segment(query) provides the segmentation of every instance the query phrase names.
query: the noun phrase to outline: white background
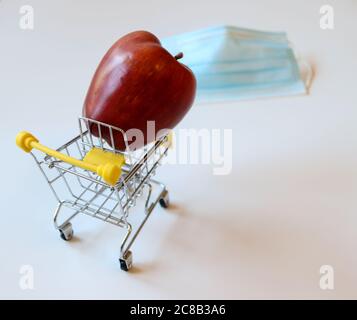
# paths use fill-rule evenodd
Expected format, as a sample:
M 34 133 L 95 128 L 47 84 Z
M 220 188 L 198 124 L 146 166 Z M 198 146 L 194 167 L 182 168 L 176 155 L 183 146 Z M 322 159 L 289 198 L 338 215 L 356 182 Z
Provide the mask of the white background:
M 0 106 L 1 110 L 0 263 L 0 298 L 123 298 L 357 298 L 357 165 L 357 92 L 356 88 L 357 60 L 356 29 L 357 2 L 352 0 L 338 1 L 254 1 L 234 0 L 206 1 L 178 0 L 137 1 L 35 1 L 1 0 L 0 5 Z M 181 123 L 179 128 L 233 128 L 233 172 L 226 176 L 213 176 L 211 166 L 168 166 L 160 168 L 159 177 L 169 186 L 173 206 L 171 210 L 156 209 L 133 248 L 135 268 L 129 273 L 121 272 L 117 260 L 122 230 L 87 217 L 80 217 L 73 223 L 76 237 L 72 243 L 66 243 L 60 239 L 51 222 L 55 201 L 48 187 L 32 159 L 16 147 L 14 141 L 17 131 L 25 129 L 34 133 L 44 143 L 56 148 L 75 134 L 78 116 L 92 75 L 101 57 L 115 40 L 129 31 L 146 29 L 161 37 L 218 24 L 228 24 L 273 31 L 285 30 L 298 50 L 314 67 L 315 75 L 310 95 L 194 107 Z M 35 11 L 35 27 L 32 32 L 19 29 L 19 7 L 25 4 L 32 5 Z M 319 8 L 326 3 L 333 5 L 335 12 L 335 30 L 321 30 L 319 26 Z M 326 291 L 319 289 L 320 265 L 332 265 L 335 272 L 335 291 Z M 19 269 L 23 265 L 33 265 L 35 290 L 21 290 Z

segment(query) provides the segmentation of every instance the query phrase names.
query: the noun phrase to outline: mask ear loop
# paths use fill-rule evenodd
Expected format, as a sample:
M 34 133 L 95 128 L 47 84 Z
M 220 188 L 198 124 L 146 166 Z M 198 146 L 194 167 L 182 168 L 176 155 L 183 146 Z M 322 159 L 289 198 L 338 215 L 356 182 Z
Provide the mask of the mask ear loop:
M 311 64 L 304 58 L 298 58 L 298 62 L 306 68 L 306 73 L 305 78 L 304 80 L 306 89 L 308 94 L 309 94 L 313 76 L 313 70 Z
M 313 70 L 311 65 L 306 59 L 301 57 L 301 56 L 296 49 L 292 42 L 288 41 L 289 46 L 293 51 L 296 57 L 299 66 L 300 72 L 305 66 L 306 72 L 304 78 L 303 78 L 306 90 L 306 93 L 309 94 L 313 76 Z

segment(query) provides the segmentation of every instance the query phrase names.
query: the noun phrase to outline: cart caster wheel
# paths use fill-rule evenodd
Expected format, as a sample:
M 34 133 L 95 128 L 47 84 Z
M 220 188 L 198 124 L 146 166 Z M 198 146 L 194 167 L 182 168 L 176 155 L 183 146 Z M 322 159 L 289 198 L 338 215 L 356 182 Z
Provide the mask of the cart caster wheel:
M 131 269 L 132 265 L 132 252 L 130 251 L 128 251 L 123 255 L 124 256 L 119 259 L 120 265 L 121 270 L 125 271 L 129 271 Z
M 71 223 L 67 223 L 67 224 L 63 226 L 59 229 L 61 238 L 66 241 L 70 241 L 71 240 L 73 236 L 73 232 L 72 225 Z
M 169 206 L 169 195 L 167 191 L 166 192 L 163 197 L 159 200 L 159 202 L 161 206 L 161 207 L 166 208 L 170 207 Z

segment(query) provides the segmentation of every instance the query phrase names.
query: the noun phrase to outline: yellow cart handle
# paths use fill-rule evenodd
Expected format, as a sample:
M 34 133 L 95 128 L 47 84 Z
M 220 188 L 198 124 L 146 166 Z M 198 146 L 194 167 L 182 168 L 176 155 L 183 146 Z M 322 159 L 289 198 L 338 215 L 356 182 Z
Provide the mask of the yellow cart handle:
M 118 180 L 121 174 L 121 166 L 108 162 L 104 164 L 100 164 L 98 165 L 80 160 L 69 156 L 55 150 L 49 148 L 39 143 L 39 140 L 34 137 L 31 133 L 24 131 L 17 133 L 16 142 L 17 146 L 26 152 L 30 152 L 33 148 L 38 150 L 50 156 L 72 165 L 98 174 L 106 182 L 110 185 L 114 186 Z

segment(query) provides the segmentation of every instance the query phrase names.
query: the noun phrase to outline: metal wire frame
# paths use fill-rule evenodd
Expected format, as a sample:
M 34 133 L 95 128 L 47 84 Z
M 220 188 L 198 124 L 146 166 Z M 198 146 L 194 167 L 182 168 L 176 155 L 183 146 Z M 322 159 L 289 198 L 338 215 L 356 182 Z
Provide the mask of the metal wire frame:
M 156 169 L 160 164 L 161 160 L 167 153 L 167 136 L 163 137 L 154 143 L 140 150 L 130 151 L 125 133 L 121 129 L 93 120 L 81 117 L 79 121 L 79 134 L 56 150 L 79 159 L 83 159 L 87 152 L 94 147 L 125 155 L 126 162 L 122 169 L 122 175 L 114 187 L 110 186 L 96 174 L 65 163 L 47 155 L 31 153 L 44 176 L 58 202 L 54 217 L 54 225 L 58 230 L 80 213 L 83 213 L 101 220 L 126 229 L 127 231 L 121 243 L 121 258 L 127 252 L 158 202 L 167 192 L 166 187 L 159 182 L 152 179 Z M 144 210 L 145 214 L 135 233 L 130 237 L 133 229 L 128 220 L 130 209 L 136 205 L 136 199 L 144 194 L 146 194 Z M 125 152 L 112 148 L 102 137 L 103 128 L 110 131 L 111 145 L 114 146 L 114 133 L 122 134 L 127 148 Z M 75 212 L 59 224 L 58 220 L 62 207 L 71 208 Z M 158 186 L 160 190 L 156 198 L 151 200 L 153 185 Z M 98 136 L 93 135 L 90 128 L 94 125 L 98 128 Z M 58 188 L 65 189 L 65 197 L 61 197 Z M 53 178 L 49 176 L 50 172 L 55 173 Z

